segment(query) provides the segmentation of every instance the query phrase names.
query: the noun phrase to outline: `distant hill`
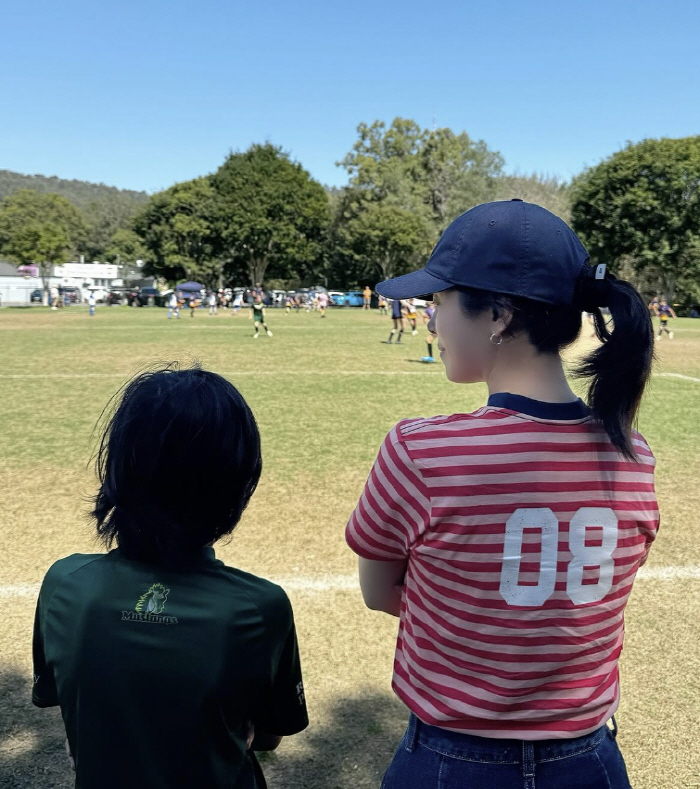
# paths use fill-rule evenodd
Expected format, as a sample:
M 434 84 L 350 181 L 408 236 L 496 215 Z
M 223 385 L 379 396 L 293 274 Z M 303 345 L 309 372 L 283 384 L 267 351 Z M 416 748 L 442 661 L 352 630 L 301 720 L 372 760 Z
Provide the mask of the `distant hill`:
M 113 236 L 117 230 L 129 228 L 131 219 L 150 197 L 146 192 L 119 189 L 115 187 L 76 180 L 61 179 L 55 176 L 25 175 L 6 170 L 0 170 L 0 201 L 21 189 L 29 189 L 44 193 L 54 193 L 62 196 L 81 210 L 88 226 L 88 236 L 76 251 L 90 260 L 103 260 Z
M 6 170 L 0 170 L 0 201 L 9 195 L 21 189 L 30 189 L 40 192 L 49 193 L 55 193 L 63 196 L 80 209 L 86 209 L 90 204 L 117 201 L 122 204 L 133 203 L 135 208 L 148 200 L 148 193 L 130 190 L 122 190 L 115 187 L 83 181 L 62 179 L 55 176 L 31 175 L 26 175 Z

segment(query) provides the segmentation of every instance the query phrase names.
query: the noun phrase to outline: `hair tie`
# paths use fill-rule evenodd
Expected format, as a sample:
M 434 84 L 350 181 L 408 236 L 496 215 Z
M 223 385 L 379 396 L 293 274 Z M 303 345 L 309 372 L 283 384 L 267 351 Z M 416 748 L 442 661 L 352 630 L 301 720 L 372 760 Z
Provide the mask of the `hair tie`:
M 574 299 L 574 305 L 584 312 L 591 313 L 602 307 L 608 307 L 613 283 L 615 277 L 607 272 L 605 264 L 600 264 L 594 269 L 589 268 L 584 270 L 577 281 Z

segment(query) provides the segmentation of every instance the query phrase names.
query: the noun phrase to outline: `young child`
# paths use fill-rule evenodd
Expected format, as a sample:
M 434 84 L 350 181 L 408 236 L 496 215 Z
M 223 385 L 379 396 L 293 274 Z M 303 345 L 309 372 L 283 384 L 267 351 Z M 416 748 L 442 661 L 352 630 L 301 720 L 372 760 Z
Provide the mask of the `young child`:
M 386 789 L 524 789 L 630 788 L 625 766 L 609 722 L 619 703 L 618 661 L 623 641 L 624 611 L 638 569 L 645 561 L 659 523 L 654 488 L 654 458 L 645 440 L 632 429 L 653 358 L 653 331 L 646 304 L 632 286 L 590 266 L 587 252 L 565 223 L 541 207 L 515 200 L 480 205 L 455 220 L 443 234 L 424 269 L 377 285 L 377 290 L 396 300 L 433 292 L 437 309 L 430 323 L 450 382 L 486 382 L 489 401 L 475 412 L 400 421 L 386 437 L 345 536 L 359 557 L 360 584 L 367 606 L 400 617 L 392 687 L 410 710 L 409 726 L 381 785 Z M 580 335 L 582 310 L 594 314 L 601 345 L 585 358 L 577 373 L 589 379 L 588 406 L 572 392 L 559 353 Z M 609 330 L 599 308 L 609 307 L 615 328 Z
M 68 556 L 51 566 L 41 586 L 34 627 L 34 704 L 40 707 L 60 706 L 79 787 L 173 789 L 260 789 L 266 785 L 253 751 L 275 749 L 283 736 L 299 732 L 308 725 L 292 610 L 284 590 L 270 582 L 217 561 L 212 544 L 233 531 L 256 487 L 262 468 L 259 431 L 249 407 L 234 386 L 219 375 L 200 369 L 165 369 L 140 375 L 127 385 L 101 440 L 96 464 L 100 483 L 93 512 L 98 534 L 108 547 L 118 545 L 107 553 Z
M 408 321 L 411 327 L 413 337 L 418 334 L 417 327 L 417 313 L 413 298 L 406 300 L 405 313 L 406 318 Z
M 258 338 L 261 325 L 269 337 L 273 336 L 265 321 L 264 308 L 262 298 L 259 294 L 254 296 L 254 300 L 251 306 L 251 316 L 254 322 L 254 338 Z
M 659 303 L 657 309 L 657 313 L 659 317 L 659 329 L 655 339 L 660 340 L 664 331 L 670 340 L 674 340 L 674 332 L 668 329 L 668 322 L 669 318 L 675 319 L 677 317 L 673 308 L 669 306 L 666 300 L 662 299 Z
M 174 291 L 168 298 L 168 311 L 167 318 L 170 319 L 173 317 L 179 319 L 179 306 L 178 297 Z
M 405 328 L 405 307 L 403 301 L 399 299 L 393 299 L 391 303 L 392 315 L 392 328 L 387 340 L 382 342 L 386 344 L 391 344 L 395 335 L 397 335 L 396 344 L 401 344 L 403 335 Z
M 91 291 L 88 296 L 89 316 L 92 317 L 95 315 L 96 301 L 95 292 Z
M 422 357 L 421 361 L 425 363 L 434 363 L 435 359 L 433 355 L 433 346 L 434 336 L 430 329 L 430 323 L 433 317 L 435 309 L 433 302 L 429 302 L 426 306 L 423 313 L 423 323 L 428 325 L 428 332 L 426 341 L 427 351 L 427 355 Z

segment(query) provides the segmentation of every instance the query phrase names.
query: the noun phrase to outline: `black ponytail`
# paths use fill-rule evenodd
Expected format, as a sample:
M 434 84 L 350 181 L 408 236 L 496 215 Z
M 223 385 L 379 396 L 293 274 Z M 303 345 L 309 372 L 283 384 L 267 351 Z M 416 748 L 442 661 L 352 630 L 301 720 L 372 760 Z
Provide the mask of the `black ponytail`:
M 654 342 L 652 321 L 647 306 L 635 288 L 627 282 L 610 277 L 607 299 L 613 325 L 611 332 L 599 307 L 590 311 L 594 318 L 596 333 L 601 342 L 600 346 L 586 356 L 574 373 L 579 377 L 591 379 L 588 386 L 588 402 L 595 416 L 603 426 L 611 441 L 624 456 L 633 460 L 637 459 L 632 443 L 631 432 L 644 391 L 649 379 L 654 355 Z
M 489 309 L 495 319 L 508 312 L 512 317 L 503 336 L 513 336 L 521 332 L 527 333 L 530 341 L 540 353 L 558 353 L 575 341 L 580 334 L 582 310 L 593 315 L 597 335 L 602 345 L 585 357 L 573 373 L 578 377 L 591 379 L 588 386 L 588 402 L 594 416 L 603 427 L 614 446 L 628 459 L 637 460 L 632 441 L 631 431 L 643 393 L 650 376 L 654 343 L 652 322 L 647 306 L 633 286 L 609 275 L 602 279 L 595 279 L 592 270 L 585 269 L 576 286 L 575 306 L 557 306 L 510 295 L 457 286 L 462 311 L 473 317 Z M 609 306 L 614 329 L 609 329 L 598 304 Z

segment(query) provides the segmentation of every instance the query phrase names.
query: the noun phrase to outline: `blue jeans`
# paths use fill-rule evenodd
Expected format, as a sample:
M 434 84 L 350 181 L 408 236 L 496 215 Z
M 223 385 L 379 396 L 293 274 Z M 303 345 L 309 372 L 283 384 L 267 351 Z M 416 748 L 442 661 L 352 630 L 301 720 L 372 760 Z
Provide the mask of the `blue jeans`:
M 411 714 L 406 732 L 384 777 L 381 789 L 631 789 L 624 762 L 616 742 L 616 727 L 611 731 L 606 725 L 588 735 L 571 739 L 532 741 L 487 738 L 454 732 L 425 724 Z

